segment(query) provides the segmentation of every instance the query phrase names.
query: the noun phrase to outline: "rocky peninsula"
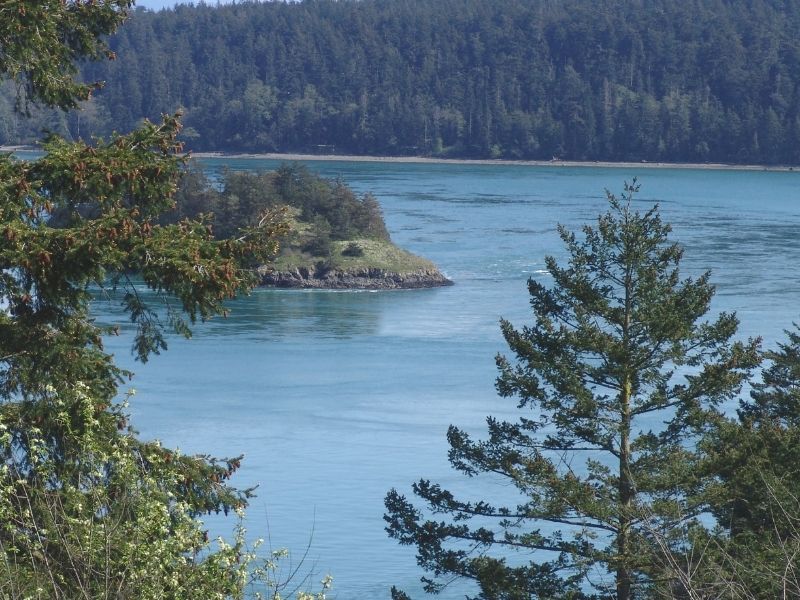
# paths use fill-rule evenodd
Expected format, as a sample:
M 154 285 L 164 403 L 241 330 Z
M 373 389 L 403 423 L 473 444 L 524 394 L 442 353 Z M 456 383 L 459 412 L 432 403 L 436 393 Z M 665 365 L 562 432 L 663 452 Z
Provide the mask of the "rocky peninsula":
M 280 224 L 270 242 L 274 245 L 274 260 L 258 268 L 262 286 L 286 288 L 346 289 L 371 289 L 378 290 L 438 287 L 452 284 L 433 263 L 400 248 L 391 241 L 378 200 L 369 193 L 358 195 L 342 181 L 326 179 L 297 164 L 285 164 L 274 171 L 225 171 L 213 181 L 200 169 L 190 169 L 184 175 L 176 195 L 176 208 L 170 222 L 178 222 L 184 219 L 205 219 L 215 238 L 224 240 L 247 234 L 248 228 L 258 228 L 267 220 Z
M 453 283 L 437 270 L 425 270 L 403 273 L 392 272 L 374 268 L 352 270 L 320 269 L 302 267 L 289 271 L 270 271 L 263 274 L 262 285 L 269 287 L 311 289 L 358 289 L 379 290 L 412 289 L 447 286 Z
M 333 243 L 329 256 L 324 260 L 315 260 L 301 254 L 288 253 L 279 257 L 274 265 L 261 267 L 262 285 L 279 288 L 316 289 L 356 289 L 381 290 L 414 289 L 447 286 L 453 283 L 431 262 L 408 252 L 385 240 L 361 239 Z

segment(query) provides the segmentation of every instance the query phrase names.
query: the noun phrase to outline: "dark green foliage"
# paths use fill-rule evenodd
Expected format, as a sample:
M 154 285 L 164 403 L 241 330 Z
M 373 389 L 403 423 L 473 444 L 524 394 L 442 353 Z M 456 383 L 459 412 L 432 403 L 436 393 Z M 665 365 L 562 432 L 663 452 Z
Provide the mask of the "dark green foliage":
M 287 247 L 299 246 L 301 250 L 317 257 L 330 256 L 333 241 L 361 238 L 389 240 L 389 235 L 382 217 L 380 205 L 372 195 L 366 194 L 359 198 L 343 182 L 326 180 L 297 165 L 284 165 L 276 171 L 260 173 L 225 171 L 216 185 L 212 185 L 201 171 L 190 171 L 184 174 L 176 199 L 176 210 L 165 216 L 166 222 L 206 215 L 217 239 L 235 237 L 242 227 L 254 227 L 267 211 L 277 211 L 282 207 L 290 207 L 294 212 L 299 227 L 308 230 L 285 241 Z
M 342 251 L 342 255 L 350 257 L 359 257 L 364 255 L 364 251 L 356 242 L 350 242 Z
M 81 100 L 87 99 L 98 84 L 83 84 L 74 80 L 78 70 L 78 61 L 87 58 L 95 59 L 103 56 L 113 59 L 113 54 L 102 40 L 122 23 L 133 4 L 133 0 L 112 0 L 100 3 L 71 0 L 41 0 L 36 2 L 20 1 L 4 2 L 0 10 L 0 72 L 15 80 L 21 93 L 20 100 L 28 100 L 62 108 L 74 107 Z
M 758 360 L 757 342 L 732 343 L 738 320 L 728 313 L 711 322 L 702 321 L 714 291 L 707 272 L 696 279 L 681 279 L 678 271 L 683 249 L 667 240 L 671 228 L 662 222 L 655 207 L 642 214 L 632 208 L 635 186 L 627 186 L 622 200 L 609 194 L 610 210 L 579 237 L 561 228 L 560 233 L 570 256 L 566 267 L 547 257 L 551 288 L 535 280 L 528 281 L 534 323 L 519 329 L 502 320 L 502 332 L 517 361 L 498 356 L 497 390 L 502 397 L 515 398 L 522 415 L 515 423 L 488 417 L 488 439 L 478 440 L 452 425 L 447 433 L 452 467 L 468 476 L 493 476 L 518 490 L 518 504 L 496 504 L 489 499 L 463 500 L 431 481 L 421 480 L 412 487 L 428 508 L 423 512 L 394 489 L 386 498 L 388 533 L 402 543 L 417 546 L 419 564 L 434 576 L 425 580 L 428 591 L 437 591 L 452 574 L 476 579 L 483 599 L 580 598 L 590 593 L 627 600 L 675 578 L 668 561 L 674 544 L 681 544 L 680 532 L 701 510 L 690 497 L 702 482 L 692 445 L 711 425 L 721 420 L 720 403 L 733 397 Z M 429 520 L 428 513 L 444 520 Z
M 302 165 L 284 165 L 275 174 L 275 189 L 278 195 L 278 202 L 301 209 L 300 219 L 305 222 L 326 221 L 330 228 L 331 240 L 345 240 L 357 237 L 365 237 L 388 240 L 389 236 L 384 223 L 379 203 L 370 193 L 358 198 L 346 184 L 339 180 L 326 180 L 312 173 Z
M 778 350 L 765 355 L 770 364 L 762 373 L 762 382 L 752 384 L 751 400 L 742 402 L 737 423 L 729 422 L 709 436 L 708 440 L 714 440 L 717 433 L 727 446 L 723 455 L 726 461 L 719 464 L 720 479 L 730 488 L 727 495 L 736 501 L 718 506 L 715 511 L 719 522 L 734 535 L 745 531 L 760 536 L 773 534 L 786 539 L 795 532 L 794 511 L 787 506 L 785 511 L 790 518 L 788 523 L 780 517 L 779 503 L 783 499 L 789 505 L 796 504 L 800 496 L 800 378 L 800 334 L 796 331 L 787 332 L 789 342 L 780 345 Z M 783 497 L 770 498 L 778 489 Z
M 241 266 L 253 261 L 266 262 L 275 250 L 273 237 L 283 230 L 270 221 L 242 231 L 239 239 L 214 241 L 204 223 L 184 220 L 170 225 L 157 225 L 158 215 L 171 206 L 182 159 L 176 156 L 178 123 L 170 117 L 160 126 L 148 124 L 130 134 L 91 146 L 52 139 L 44 146 L 45 156 L 34 162 L 0 159 L 0 259 L 0 293 L 5 309 L 0 314 L 0 484 L 4 506 L 17 526 L 0 530 L 0 553 L 22 553 L 31 560 L 15 563 L 32 577 L 55 577 L 50 590 L 55 597 L 98 584 L 89 573 L 120 558 L 114 554 L 82 555 L 91 584 L 73 579 L 79 576 L 62 553 L 75 551 L 55 542 L 42 549 L 37 534 L 50 521 L 86 526 L 85 508 L 97 505 L 96 530 L 120 536 L 125 528 L 136 528 L 139 516 L 113 504 L 114 494 L 134 494 L 138 486 L 154 485 L 163 492 L 166 505 L 178 500 L 187 516 L 242 507 L 250 493 L 231 488 L 226 483 L 239 464 L 238 458 L 220 462 L 207 456 L 180 456 L 156 444 L 137 441 L 127 422 L 124 408 L 115 399 L 119 385 L 128 374 L 115 365 L 113 356 L 104 351 L 102 337 L 116 332 L 114 327 L 100 327 L 89 314 L 93 288 L 111 286 L 121 290 L 123 305 L 136 327 L 133 350 L 141 361 L 166 348 L 164 329 L 168 327 L 188 336 L 190 323 L 223 313 L 223 301 L 254 285 L 256 276 Z M 133 273 L 175 309 L 146 304 L 128 274 Z M 109 489 L 119 460 L 125 463 L 124 491 Z M 189 521 L 183 521 L 193 542 L 201 532 Z M 58 228 L 49 225 L 51 213 L 66 215 Z M 91 495 L 80 501 L 83 480 L 91 483 Z M 71 489 L 69 497 L 60 497 L 52 490 Z M 171 539 L 185 553 L 185 539 Z M 80 537 L 79 530 L 68 530 L 65 535 Z M 92 205 L 85 215 L 77 208 Z
M 42 126 L 75 136 L 134 126 L 143 116 L 155 120 L 180 108 L 186 109 L 187 141 L 193 149 L 456 156 L 549 159 L 752 162 L 797 164 L 800 160 L 800 52 L 795 36 L 800 27 L 798 3 L 749 0 L 686 3 L 658 0 L 532 2 L 528 0 L 416 0 L 409 2 L 319 0 L 184 6 L 154 14 L 140 10 L 110 43 L 121 57 L 113 63 L 86 66 L 85 77 L 108 82 L 83 115 L 60 120 L 45 116 L 26 130 L 9 118 L 1 143 L 38 133 Z
M 301 249 L 305 252 L 313 256 L 318 256 L 325 257 L 330 255 L 332 249 L 331 242 L 331 226 L 325 218 L 319 215 L 315 215 L 310 223 L 309 236 L 302 245 Z
M 796 330 L 787 333 L 789 339 L 775 351 L 767 353 L 768 367 L 762 373 L 762 381 L 753 385 L 750 401 L 742 401 L 737 419 L 724 419 L 704 437 L 703 446 L 706 456 L 704 468 L 716 478 L 701 496 L 719 524 L 714 532 L 696 532 L 689 560 L 683 561 L 695 575 L 687 578 L 693 590 L 718 597 L 776 598 L 800 596 L 800 565 L 797 558 L 800 547 L 800 400 L 800 334 Z
M 399 591 L 394 585 L 391 589 L 391 596 L 392 600 L 410 600 L 409 596 L 400 590 Z

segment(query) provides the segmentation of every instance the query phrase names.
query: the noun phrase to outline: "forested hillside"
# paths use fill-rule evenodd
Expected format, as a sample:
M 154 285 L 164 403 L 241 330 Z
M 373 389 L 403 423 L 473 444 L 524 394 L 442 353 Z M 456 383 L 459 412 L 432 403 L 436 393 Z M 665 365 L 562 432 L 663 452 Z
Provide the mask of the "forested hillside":
M 0 143 L 29 138 L 43 126 L 76 136 L 131 128 L 144 116 L 154 120 L 163 112 L 184 110 L 184 138 L 193 150 L 274 151 L 590 160 L 709 161 L 798 164 L 800 155 L 800 4 L 786 0 L 717 0 L 678 2 L 665 0 L 308 0 L 298 3 L 240 3 L 222 6 L 183 6 L 156 13 L 139 10 L 111 41 L 119 59 L 86 67 L 85 77 L 108 81 L 81 116 L 42 114 L 24 129 L 10 114 L 14 90 L 9 89 L 0 105 Z

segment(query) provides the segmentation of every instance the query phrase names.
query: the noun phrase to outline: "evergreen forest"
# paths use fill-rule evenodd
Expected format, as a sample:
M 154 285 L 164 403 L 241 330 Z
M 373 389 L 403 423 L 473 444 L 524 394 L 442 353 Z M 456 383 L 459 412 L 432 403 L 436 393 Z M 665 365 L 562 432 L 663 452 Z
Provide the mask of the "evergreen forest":
M 201 169 L 191 169 L 183 173 L 175 198 L 176 208 L 162 217 L 165 222 L 178 222 L 184 219 L 197 219 L 210 214 L 214 237 L 221 240 L 235 237 L 242 228 L 257 226 L 266 212 L 287 209 L 294 214 L 294 232 L 303 224 L 318 232 L 311 240 L 316 244 L 329 245 L 331 240 L 346 240 L 358 237 L 372 238 L 389 241 L 389 235 L 377 200 L 372 194 L 357 195 L 342 181 L 324 179 L 301 165 L 284 164 L 277 171 L 252 173 L 248 172 L 224 171 L 218 183 L 218 190 Z
M 228 5 L 183 5 L 157 12 L 138 9 L 109 41 L 117 59 L 83 65 L 85 80 L 107 82 L 78 113 L 32 109 L 33 119 L 22 119 L 13 112 L 18 92 L 8 83 L 0 101 L 0 143 L 29 142 L 49 130 L 73 138 L 130 130 L 145 118 L 155 121 L 180 109 L 184 113 L 182 138 L 192 151 L 294 152 L 552 160 L 655 161 L 798 164 L 800 157 L 800 4 L 783 0 L 713 0 L 693 3 L 658 0 L 494 0 L 307 0 L 303 2 L 239 2 Z

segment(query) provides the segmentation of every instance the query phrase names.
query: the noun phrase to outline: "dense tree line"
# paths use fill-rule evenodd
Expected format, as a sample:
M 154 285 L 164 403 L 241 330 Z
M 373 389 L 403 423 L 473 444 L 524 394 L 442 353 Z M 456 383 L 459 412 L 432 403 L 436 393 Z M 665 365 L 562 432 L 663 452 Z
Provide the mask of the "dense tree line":
M 281 235 L 275 238 L 277 252 L 304 252 L 314 257 L 328 258 L 331 251 L 331 242 L 361 239 L 368 239 L 391 242 L 378 199 L 369 193 L 359 196 L 341 180 L 321 177 L 300 164 L 285 164 L 275 171 L 250 172 L 225 170 L 217 177 L 210 177 L 203 170 L 192 165 L 181 173 L 174 195 L 174 206 L 159 216 L 158 224 L 166 226 L 190 222 L 202 223 L 212 237 L 220 242 L 236 238 L 249 229 L 280 225 Z M 76 214 L 83 218 L 96 219 L 103 213 L 101 204 L 93 200 L 55 208 L 47 221 L 49 227 L 62 229 L 72 225 Z
M 0 142 L 19 141 L 43 127 L 75 136 L 129 129 L 145 117 L 154 120 L 181 107 L 185 112 L 185 140 L 195 150 L 288 151 L 550 159 L 703 161 L 800 163 L 800 41 L 800 7 L 795 2 L 759 0 L 716 0 L 682 3 L 665 1 L 429 0 L 308 0 L 298 3 L 275 2 L 182 6 L 156 13 L 139 10 L 110 42 L 118 60 L 84 67 L 86 77 L 108 82 L 81 114 L 40 113 L 35 124 L 22 124 L 9 112 L 14 97 L 9 89 L 0 104 Z
M 275 220 L 286 219 L 292 223 L 290 230 L 281 239 L 281 249 L 287 251 L 300 251 L 316 257 L 328 257 L 331 252 L 331 242 L 364 238 L 389 241 L 390 237 L 377 199 L 369 193 L 359 197 L 343 181 L 326 179 L 313 173 L 303 166 L 286 164 L 275 171 L 263 172 L 247 172 L 225 171 L 217 182 L 212 182 L 201 170 L 193 169 L 183 173 L 175 198 L 175 209 L 161 217 L 166 224 L 188 219 L 207 218 L 215 238 L 222 240 L 236 237 L 243 228 L 256 227 L 263 223 L 265 215 Z M 281 211 L 286 209 L 289 214 L 281 216 Z

